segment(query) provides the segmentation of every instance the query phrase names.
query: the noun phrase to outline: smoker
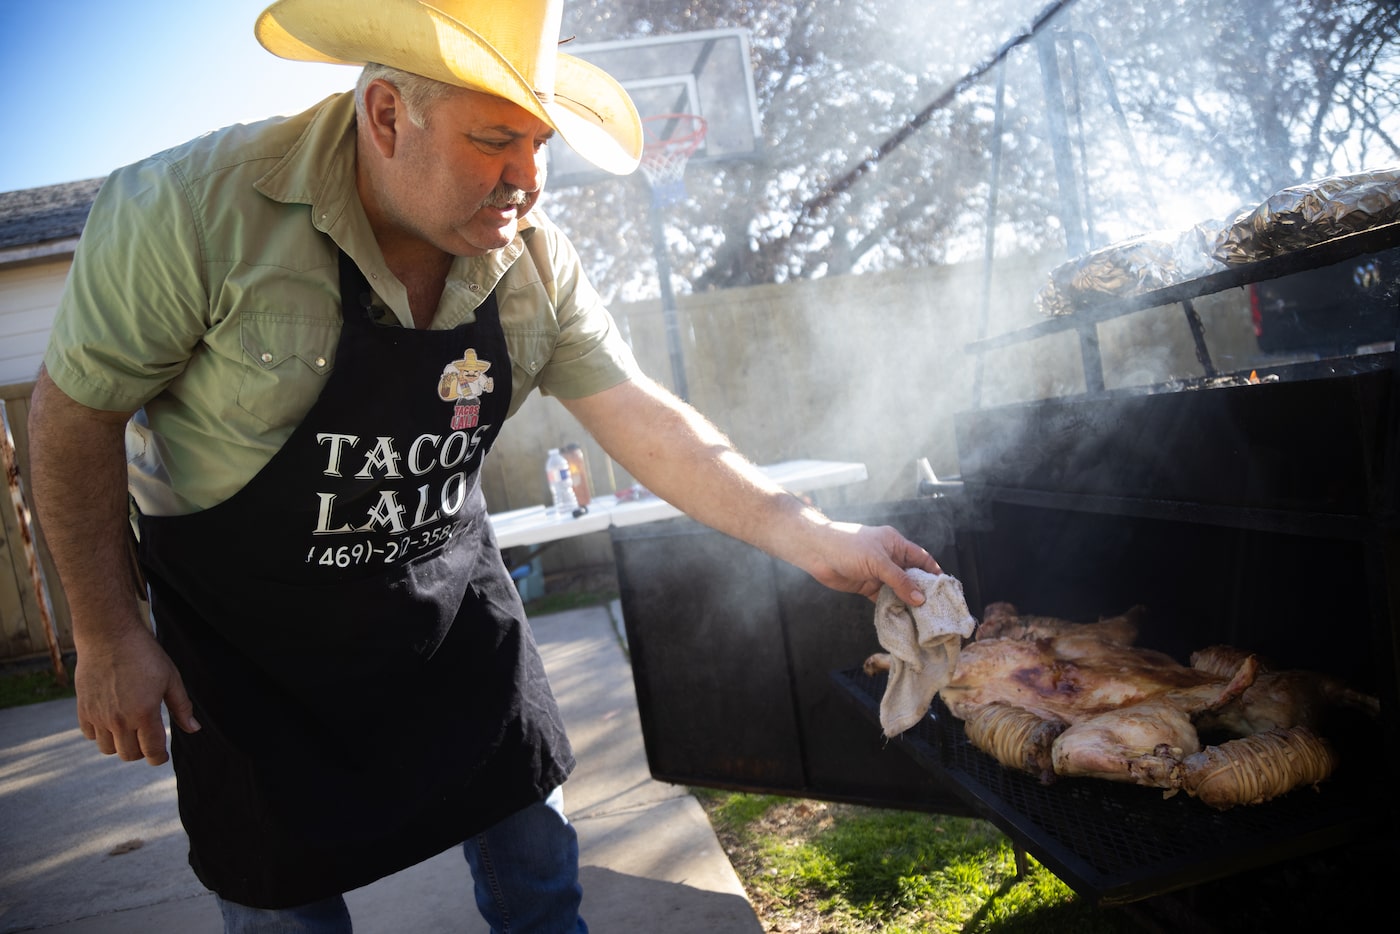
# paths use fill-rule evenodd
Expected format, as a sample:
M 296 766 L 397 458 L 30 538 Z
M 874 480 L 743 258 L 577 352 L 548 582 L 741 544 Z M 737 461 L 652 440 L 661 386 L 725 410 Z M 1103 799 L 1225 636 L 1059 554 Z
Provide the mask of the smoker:
M 1053 329 L 1079 328 L 1090 388 L 1077 396 L 971 409 L 955 419 L 962 476 L 904 502 L 828 510 L 840 519 L 894 525 L 937 555 L 946 572 L 960 578 L 974 616 L 990 601 L 1010 601 L 1025 613 L 1088 621 L 1141 605 L 1149 610 L 1137 642 L 1183 660 L 1195 649 L 1226 642 L 1271 658 L 1278 667 L 1324 671 L 1381 700 L 1380 721 L 1340 721 L 1331 735 L 1341 765 L 1316 793 L 1304 788 L 1261 804 L 1216 811 L 1185 795 L 1087 778 L 1046 784 L 1004 768 L 969 744 L 958 721 L 940 707 L 896 741 L 881 738 L 877 710 L 885 682 L 858 667 L 876 645 L 868 600 L 833 594 L 786 565 L 684 520 L 614 532 L 621 598 L 649 763 L 654 777 L 670 782 L 987 818 L 1082 896 L 1101 906 L 1124 904 L 1361 840 L 1394 841 L 1400 822 L 1388 782 L 1399 763 L 1397 624 L 1400 619 L 1400 402 L 1394 337 L 1400 317 L 1394 281 L 1388 288 L 1388 347 L 1239 374 L 1218 374 L 1165 386 L 1105 390 L 1090 333 L 1095 322 L 1147 308 L 1184 307 L 1200 296 L 1391 252 L 1400 246 L 1400 224 L 1391 223 L 1088 309 L 971 348 L 983 351 Z

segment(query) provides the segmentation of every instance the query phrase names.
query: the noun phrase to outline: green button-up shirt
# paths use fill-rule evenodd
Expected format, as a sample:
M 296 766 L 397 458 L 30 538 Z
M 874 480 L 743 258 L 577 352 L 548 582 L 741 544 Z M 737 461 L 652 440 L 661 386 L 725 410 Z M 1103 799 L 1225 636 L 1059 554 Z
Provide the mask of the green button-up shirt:
M 367 277 L 392 324 L 413 326 L 406 291 L 386 266 L 356 193 L 353 92 L 345 92 L 300 115 L 226 128 L 112 173 L 90 213 L 56 317 L 44 363 L 53 381 L 69 396 L 90 408 L 136 412 L 126 432 L 131 489 L 138 506 L 150 515 L 180 514 L 214 506 L 241 488 L 278 450 L 313 403 L 333 368 L 341 321 L 337 246 L 353 258 Z M 532 389 L 570 399 L 615 386 L 637 372 L 633 354 L 582 269 L 576 251 L 559 229 L 535 210 L 508 246 L 487 255 L 455 259 L 432 327 L 446 329 L 474 320 L 476 308 L 494 288 L 512 361 L 512 415 Z

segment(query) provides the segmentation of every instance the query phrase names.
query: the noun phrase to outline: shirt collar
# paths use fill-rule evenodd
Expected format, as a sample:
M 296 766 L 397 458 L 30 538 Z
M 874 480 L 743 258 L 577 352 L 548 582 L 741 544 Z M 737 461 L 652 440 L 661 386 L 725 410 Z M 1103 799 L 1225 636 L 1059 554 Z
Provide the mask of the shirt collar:
M 317 106 L 302 134 L 278 163 L 257 182 L 255 187 L 266 196 L 283 203 L 303 203 L 312 206 L 314 224 L 323 231 L 329 231 L 345 213 L 349 200 L 357 197 L 354 181 L 355 147 L 354 91 L 347 91 L 327 99 Z

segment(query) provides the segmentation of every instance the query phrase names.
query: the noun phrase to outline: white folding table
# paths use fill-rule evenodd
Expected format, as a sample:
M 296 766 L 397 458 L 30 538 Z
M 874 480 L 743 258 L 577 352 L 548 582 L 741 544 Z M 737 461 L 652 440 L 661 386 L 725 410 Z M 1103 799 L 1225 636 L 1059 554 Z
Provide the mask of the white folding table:
M 681 512 L 660 498 L 650 494 L 620 501 L 615 494 L 592 497 L 586 513 L 576 517 L 551 517 L 544 506 L 535 506 L 489 515 L 500 548 L 542 544 L 617 527 L 627 526 L 677 517 Z M 815 460 L 793 460 L 762 466 L 763 472 L 790 492 L 801 493 L 858 482 L 868 478 L 864 463 Z

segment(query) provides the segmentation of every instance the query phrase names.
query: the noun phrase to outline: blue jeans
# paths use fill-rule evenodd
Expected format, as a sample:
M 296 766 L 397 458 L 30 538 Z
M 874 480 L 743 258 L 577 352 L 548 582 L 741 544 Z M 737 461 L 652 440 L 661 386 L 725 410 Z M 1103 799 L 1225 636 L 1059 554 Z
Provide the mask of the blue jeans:
M 524 809 L 462 844 L 474 882 L 474 894 L 478 909 L 494 934 L 587 934 L 588 927 L 578 913 L 582 892 L 578 877 L 578 847 L 576 833 L 564 815 L 562 788 L 558 788 L 544 801 Z M 350 934 L 353 925 L 343 896 L 287 909 L 274 910 L 253 908 L 218 898 L 226 934 Z

